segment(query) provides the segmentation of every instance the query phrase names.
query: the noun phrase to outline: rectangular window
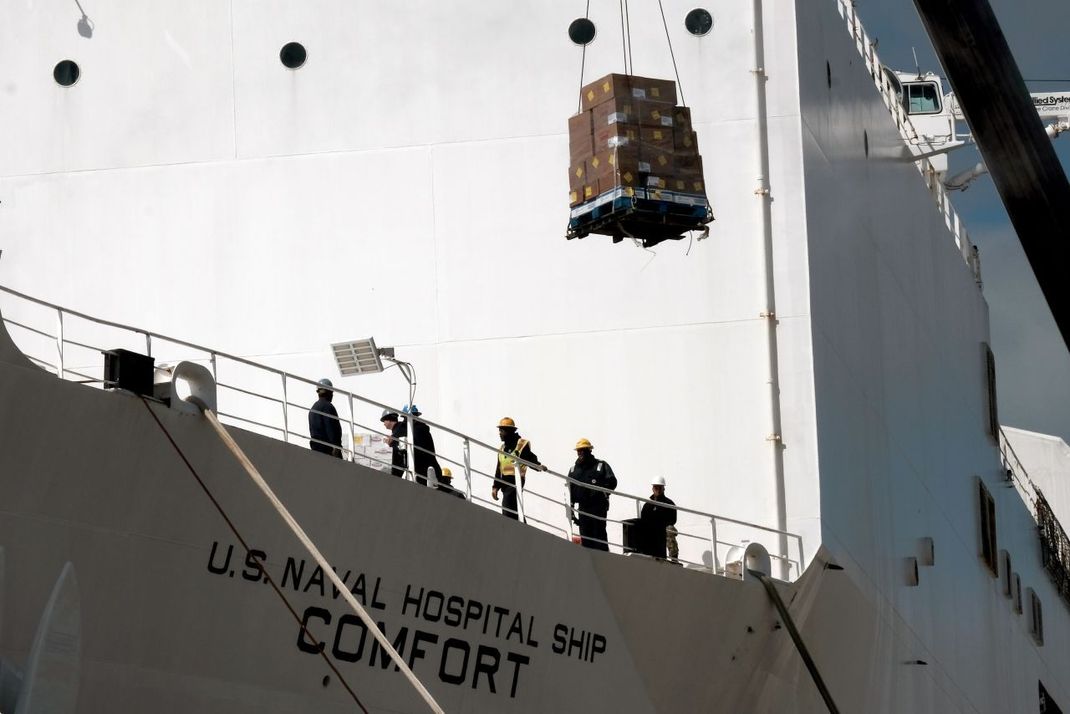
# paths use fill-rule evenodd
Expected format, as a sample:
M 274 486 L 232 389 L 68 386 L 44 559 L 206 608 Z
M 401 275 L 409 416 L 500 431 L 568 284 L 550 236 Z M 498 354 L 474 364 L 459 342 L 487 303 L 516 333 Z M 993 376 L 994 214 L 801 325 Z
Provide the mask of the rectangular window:
M 986 422 L 988 433 L 994 438 L 998 440 L 1000 426 L 999 425 L 996 385 L 996 370 L 994 354 L 987 343 L 982 343 L 985 367 L 986 399 Z
M 935 82 L 916 82 L 904 84 L 904 97 L 908 114 L 932 114 L 941 112 L 940 94 Z
M 1014 581 L 1012 576 L 1011 561 L 1009 554 L 1006 550 L 1001 551 L 1002 557 L 1002 576 L 1003 592 L 1006 598 L 1013 598 L 1014 590 Z
M 982 481 L 978 480 L 978 501 L 980 518 L 981 556 L 994 577 L 999 576 L 994 500 Z
M 1029 589 L 1031 608 L 1031 625 L 1030 630 L 1037 645 L 1042 646 L 1044 642 L 1043 637 L 1043 622 L 1041 601 L 1034 591 Z
M 1014 594 L 1013 599 L 1015 612 L 1019 615 L 1023 614 L 1023 604 L 1022 597 L 1021 582 L 1019 574 L 1014 573 L 1013 577 L 1014 585 Z

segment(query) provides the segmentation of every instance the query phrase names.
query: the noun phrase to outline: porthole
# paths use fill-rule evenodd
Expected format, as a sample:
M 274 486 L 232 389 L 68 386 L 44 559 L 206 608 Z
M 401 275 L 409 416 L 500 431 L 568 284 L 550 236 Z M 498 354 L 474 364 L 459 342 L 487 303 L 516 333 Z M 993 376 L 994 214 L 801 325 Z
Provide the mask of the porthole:
M 863 135 L 864 151 L 865 155 L 868 159 L 869 153 L 869 148 L 868 131 L 864 131 Z
M 66 87 L 72 86 L 78 81 L 80 74 L 79 66 L 73 60 L 63 60 L 56 65 L 53 72 L 54 79 L 60 85 Z
M 831 68 L 830 63 L 826 60 L 826 75 L 827 85 L 830 90 L 832 86 Z
M 568 29 L 568 35 L 572 42 L 578 45 L 586 45 L 593 41 L 596 33 L 596 29 L 594 23 L 586 18 L 578 18 L 571 23 Z
M 297 69 L 304 65 L 307 58 L 307 52 L 303 45 L 297 42 L 290 42 L 283 46 L 280 52 L 280 59 L 283 65 L 291 69 Z
M 711 31 L 713 24 L 713 19 L 710 13 L 706 9 L 697 8 L 690 11 L 685 18 L 685 28 L 692 34 L 696 36 L 703 36 Z

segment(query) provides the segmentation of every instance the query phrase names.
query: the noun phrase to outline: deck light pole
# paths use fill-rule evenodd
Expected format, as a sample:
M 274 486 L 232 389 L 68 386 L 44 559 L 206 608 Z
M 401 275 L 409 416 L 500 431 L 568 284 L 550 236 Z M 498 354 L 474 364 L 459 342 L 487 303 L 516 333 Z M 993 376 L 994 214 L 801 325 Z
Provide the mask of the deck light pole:
M 383 364 L 384 359 L 396 366 L 405 378 L 409 386 L 409 396 L 408 403 L 410 413 L 415 400 L 416 384 L 415 370 L 411 363 L 396 359 L 393 347 L 377 347 L 373 337 L 369 337 L 330 345 L 341 376 L 353 376 L 385 372 Z M 406 420 L 407 441 L 406 448 L 408 470 L 415 481 L 415 464 L 413 442 L 413 416 L 411 412 Z

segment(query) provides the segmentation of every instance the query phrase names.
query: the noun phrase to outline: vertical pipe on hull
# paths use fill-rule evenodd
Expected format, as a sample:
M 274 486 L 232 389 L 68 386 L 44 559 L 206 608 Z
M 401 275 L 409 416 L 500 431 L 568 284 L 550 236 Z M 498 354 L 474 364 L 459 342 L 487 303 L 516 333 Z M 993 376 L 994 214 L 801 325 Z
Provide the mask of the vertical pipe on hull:
M 767 380 L 770 417 L 770 429 L 766 439 L 773 451 L 773 474 L 775 487 L 777 528 L 786 532 L 786 499 L 782 442 L 781 412 L 778 367 L 778 350 L 771 213 L 771 198 L 769 184 L 769 148 L 766 88 L 767 77 L 764 68 L 763 9 L 762 0 L 753 0 L 754 64 L 755 93 L 758 135 L 759 167 L 758 185 L 754 192 L 760 203 L 760 225 L 762 233 L 764 308 L 760 315 L 767 323 Z M 787 555 L 786 537 L 780 534 L 779 553 Z

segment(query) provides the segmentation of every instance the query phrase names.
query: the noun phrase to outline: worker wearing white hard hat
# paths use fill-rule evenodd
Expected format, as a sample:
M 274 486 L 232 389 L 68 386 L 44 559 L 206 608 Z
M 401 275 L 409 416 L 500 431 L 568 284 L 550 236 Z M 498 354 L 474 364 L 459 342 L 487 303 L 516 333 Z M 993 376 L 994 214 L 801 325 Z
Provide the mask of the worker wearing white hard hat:
M 670 548 L 678 551 L 675 547 L 675 524 L 678 519 L 674 501 L 665 496 L 666 479 L 662 476 L 656 476 L 651 481 L 652 493 L 649 498 L 653 503 L 645 503 L 640 514 L 641 542 L 640 552 L 655 557 L 666 558 Z M 669 528 L 673 528 L 671 545 L 669 541 Z

